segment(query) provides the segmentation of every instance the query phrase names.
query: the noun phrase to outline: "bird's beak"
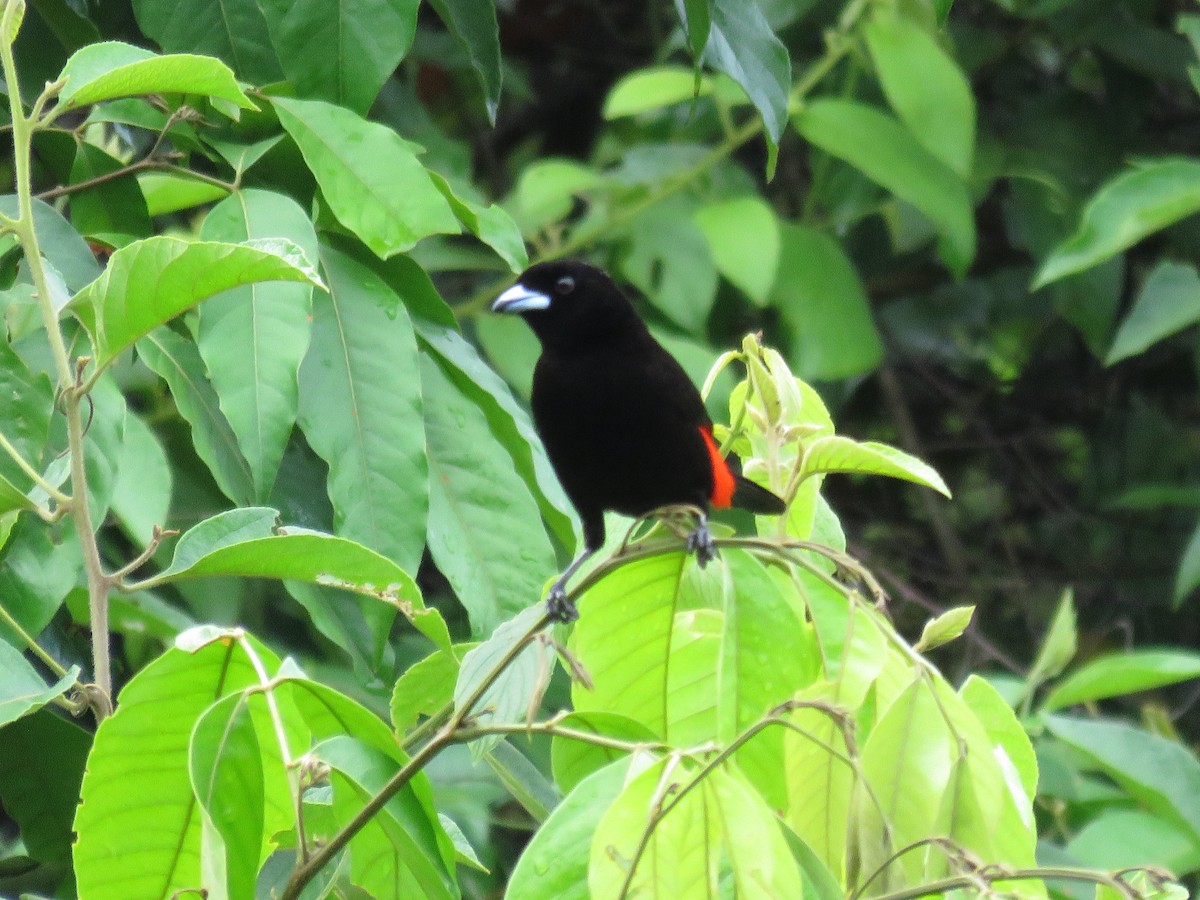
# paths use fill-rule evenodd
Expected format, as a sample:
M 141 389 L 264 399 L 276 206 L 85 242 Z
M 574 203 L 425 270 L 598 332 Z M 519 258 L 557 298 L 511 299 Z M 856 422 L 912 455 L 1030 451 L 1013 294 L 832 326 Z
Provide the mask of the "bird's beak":
M 521 313 L 549 308 L 551 300 L 547 295 L 527 288 L 520 284 L 516 284 L 502 293 L 494 302 L 491 308 L 493 312 L 504 313 Z

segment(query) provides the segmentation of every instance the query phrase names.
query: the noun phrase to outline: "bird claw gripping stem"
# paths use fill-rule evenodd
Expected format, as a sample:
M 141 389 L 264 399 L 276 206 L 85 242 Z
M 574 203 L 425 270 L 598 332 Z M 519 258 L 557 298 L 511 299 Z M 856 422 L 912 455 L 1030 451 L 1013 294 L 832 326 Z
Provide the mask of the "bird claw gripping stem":
M 717 549 L 711 533 L 708 528 L 705 518 L 701 517 L 696 527 L 687 537 L 686 545 L 687 553 L 695 552 L 699 566 L 703 568 L 717 557 Z
M 578 619 L 580 615 L 575 605 L 568 597 L 565 589 L 565 585 L 555 584 L 549 592 L 546 603 L 547 613 L 552 621 L 567 624 Z

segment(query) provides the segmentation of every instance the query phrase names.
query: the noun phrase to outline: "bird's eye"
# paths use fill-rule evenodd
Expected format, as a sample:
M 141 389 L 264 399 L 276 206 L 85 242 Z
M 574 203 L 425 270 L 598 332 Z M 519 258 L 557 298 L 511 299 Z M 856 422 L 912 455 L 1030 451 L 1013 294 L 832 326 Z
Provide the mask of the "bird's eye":
M 564 295 L 571 293 L 575 289 L 576 285 L 574 278 L 570 276 L 562 276 L 556 283 L 556 289 L 557 293 Z

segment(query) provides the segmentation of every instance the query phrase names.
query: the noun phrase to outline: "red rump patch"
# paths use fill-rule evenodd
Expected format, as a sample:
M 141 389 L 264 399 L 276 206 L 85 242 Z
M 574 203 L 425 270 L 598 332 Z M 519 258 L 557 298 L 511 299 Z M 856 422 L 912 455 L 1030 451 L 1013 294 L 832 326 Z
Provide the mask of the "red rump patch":
M 721 456 L 719 448 L 713 437 L 711 425 L 704 425 L 699 429 L 709 455 L 712 469 L 714 486 L 710 499 L 711 504 L 717 508 L 726 508 L 731 507 L 736 485 L 735 478 L 726 460 Z

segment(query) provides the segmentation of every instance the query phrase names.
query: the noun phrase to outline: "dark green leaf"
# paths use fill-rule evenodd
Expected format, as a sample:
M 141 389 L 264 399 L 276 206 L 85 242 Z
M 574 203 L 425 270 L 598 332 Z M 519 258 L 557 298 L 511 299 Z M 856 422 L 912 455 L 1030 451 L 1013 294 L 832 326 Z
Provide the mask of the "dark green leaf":
M 100 275 L 101 270 L 89 246 L 69 222 L 52 207 L 35 197 L 33 203 L 33 217 L 42 254 L 62 277 L 68 290 L 75 293 Z M 0 213 L 17 219 L 19 211 L 15 195 L 0 195 Z
M 313 301 L 314 320 L 311 347 L 301 367 L 299 422 L 312 449 L 331 466 L 327 489 L 334 508 L 336 533 L 383 553 L 409 572 L 416 572 L 426 540 L 428 477 L 416 340 L 407 312 L 393 292 L 377 275 L 328 245 L 320 253 L 331 293 L 318 292 Z
M 121 246 L 134 239 L 144 237 L 151 233 L 151 224 L 146 202 L 137 180 L 131 173 L 72 194 L 70 208 L 72 223 L 81 233 L 116 246 Z M 79 146 L 71 172 L 71 183 L 76 184 L 95 178 L 102 178 L 120 170 L 127 165 L 91 143 L 83 142 Z
M 82 565 L 81 550 L 73 529 L 68 530 L 57 543 L 52 542 L 48 531 L 39 520 L 25 515 L 13 530 L 4 549 L 3 563 L 0 567 L 0 595 L 7 611 L 28 634 L 36 636 L 47 626 L 80 576 Z M 24 647 L 22 640 L 0 621 L 0 638 L 17 647 Z
M 1177 609 L 1183 602 L 1200 584 L 1200 524 L 1198 524 L 1189 539 L 1179 563 L 1176 574 L 1174 590 L 1174 605 Z
M 261 84 L 266 84 L 280 80 L 282 73 L 270 40 L 264 16 L 255 0 L 226 0 L 215 7 L 209 0 L 183 0 L 173 3 L 163 3 L 158 0 L 133 0 L 134 13 L 143 32 L 167 51 L 200 53 L 215 56 L 229 64 L 244 79 Z
M 431 0 L 431 5 L 462 47 L 467 53 L 483 91 L 485 105 L 489 121 L 494 124 L 501 92 L 502 74 L 499 33 L 494 4 L 489 0 Z
M 1147 277 L 1132 308 L 1119 327 L 1105 358 L 1105 364 L 1110 365 L 1144 351 L 1154 344 L 1200 320 L 1200 275 L 1194 266 L 1162 259 Z

